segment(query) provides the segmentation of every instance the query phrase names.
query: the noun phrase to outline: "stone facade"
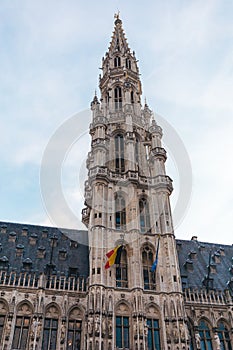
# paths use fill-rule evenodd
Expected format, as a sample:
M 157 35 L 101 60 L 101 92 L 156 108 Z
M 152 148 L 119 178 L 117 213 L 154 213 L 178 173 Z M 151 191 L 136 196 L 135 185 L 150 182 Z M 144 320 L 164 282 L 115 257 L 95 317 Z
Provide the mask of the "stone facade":
M 1 223 L 0 288 L 0 348 L 4 350 L 16 349 L 105 350 L 123 349 L 144 350 L 232 349 L 232 273 L 232 247 L 213 245 L 200 243 L 195 239 L 188 241 L 175 241 L 169 197 L 172 192 L 172 181 L 165 171 L 166 152 L 162 145 L 162 129 L 156 122 L 148 105 L 141 105 L 141 82 L 135 53 L 130 51 L 122 26 L 122 21 L 116 16 L 114 31 L 109 49 L 102 61 L 102 72 L 99 83 L 101 96 L 100 102 L 96 95 L 91 104 L 93 118 L 90 126 L 91 148 L 87 158 L 88 178 L 85 184 L 85 207 L 82 212 L 82 218 L 89 232 L 61 232 L 57 229 Z M 121 256 L 117 264 L 105 270 L 106 254 L 116 247 L 121 247 Z M 80 235 L 88 236 L 87 246 L 78 243 Z M 216 278 L 219 269 L 221 276 Z

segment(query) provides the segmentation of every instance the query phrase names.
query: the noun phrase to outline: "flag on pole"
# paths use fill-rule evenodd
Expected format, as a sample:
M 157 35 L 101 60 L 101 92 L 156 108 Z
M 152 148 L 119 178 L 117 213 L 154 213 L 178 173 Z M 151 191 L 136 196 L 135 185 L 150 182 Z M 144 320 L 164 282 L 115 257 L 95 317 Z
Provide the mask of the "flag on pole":
M 110 267 L 114 264 L 119 264 L 120 262 L 121 253 L 123 246 L 121 245 L 119 245 L 113 249 L 106 254 L 106 255 L 108 259 L 105 265 L 105 269 L 111 268 Z
M 158 242 L 157 246 L 155 259 L 153 263 L 151 268 L 151 272 L 155 272 L 156 268 L 157 268 L 158 260 L 159 242 L 160 244 L 160 234 L 158 238 Z

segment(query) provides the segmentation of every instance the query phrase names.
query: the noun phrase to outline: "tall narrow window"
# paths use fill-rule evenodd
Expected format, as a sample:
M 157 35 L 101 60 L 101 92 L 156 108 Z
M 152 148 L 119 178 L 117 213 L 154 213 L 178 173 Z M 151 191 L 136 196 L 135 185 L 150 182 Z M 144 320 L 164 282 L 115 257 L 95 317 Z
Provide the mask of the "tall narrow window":
M 134 94 L 132 90 L 130 95 L 131 99 L 131 102 L 133 105 L 134 101 Z
M 154 319 L 147 319 L 148 335 L 148 350 L 159 350 L 161 349 L 160 344 L 159 324 L 159 321 Z
M 127 261 L 127 253 L 123 246 L 123 248 L 121 252 L 120 262 L 119 265 L 116 266 L 116 287 L 121 288 L 127 288 L 128 286 L 128 280 Z
M 28 338 L 29 332 L 30 321 L 30 317 L 26 316 L 17 316 L 16 319 L 14 334 L 12 348 L 15 349 L 27 349 Z
M 6 318 L 6 315 L 8 311 L 8 307 L 7 306 L 5 303 L 6 302 L 0 301 L 0 345 L 1 343 L 1 339 L 3 339 L 2 336 L 5 322 Z
M 68 331 L 67 346 L 67 350 L 80 350 L 81 348 L 81 331 L 82 321 L 80 320 L 69 319 L 68 326 Z
M 116 229 L 120 230 L 124 230 L 126 225 L 126 214 L 125 201 L 122 195 L 118 194 L 117 195 L 115 200 L 116 210 L 115 217 L 115 221 Z
M 144 289 L 149 290 L 154 290 L 155 288 L 155 275 L 152 271 L 151 273 L 151 269 L 153 262 L 153 253 L 149 246 L 145 246 L 142 253 L 142 259 L 143 273 Z
M 232 350 L 231 342 L 230 339 L 229 332 L 227 328 L 223 322 L 220 322 L 218 325 L 217 332 L 220 340 L 221 346 L 221 350 Z
M 4 327 L 5 319 L 5 315 L 0 315 L 0 340 L 1 338 L 2 340 L 2 336 Z M 1 340 L 0 341 L 1 343 Z
M 125 348 L 129 349 L 130 345 L 129 336 L 129 317 L 121 316 L 116 316 L 116 347 L 119 348 Z
M 124 140 L 123 135 L 116 135 L 115 140 L 115 162 L 116 172 L 120 173 L 125 171 L 124 153 Z
M 143 198 L 139 200 L 139 204 L 140 218 L 140 229 L 142 233 L 144 233 L 151 232 L 150 221 L 150 217 L 148 201 L 144 198 Z
M 120 67 L 121 65 L 121 58 L 118 56 L 117 55 L 114 59 L 114 67 Z
M 201 340 L 201 349 L 204 350 L 213 350 L 212 345 L 211 336 L 209 328 L 207 324 L 204 320 L 201 320 L 199 324 L 199 332 Z
M 59 311 L 57 306 L 55 305 L 50 305 L 47 310 L 45 316 L 43 334 L 42 349 L 45 350 L 56 350 L 57 337 L 58 327 L 58 323 Z
M 126 58 L 126 67 L 127 69 L 131 69 L 131 60 L 128 58 Z
M 58 323 L 58 319 L 49 318 L 45 318 L 44 324 L 43 337 L 43 341 L 42 346 L 43 350 L 56 350 L 57 336 Z
M 137 137 L 136 136 L 135 147 L 135 162 L 138 163 L 139 163 L 139 141 Z
M 115 110 L 121 110 L 122 108 L 122 91 L 121 87 L 117 86 L 114 90 L 114 98 L 115 106 Z

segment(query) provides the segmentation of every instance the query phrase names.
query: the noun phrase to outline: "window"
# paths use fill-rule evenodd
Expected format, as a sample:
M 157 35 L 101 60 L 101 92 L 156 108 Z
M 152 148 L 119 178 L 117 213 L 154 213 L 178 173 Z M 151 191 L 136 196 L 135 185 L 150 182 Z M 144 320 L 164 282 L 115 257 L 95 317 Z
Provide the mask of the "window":
M 45 350 L 56 350 L 57 337 L 58 323 L 58 319 L 49 318 L 45 318 L 44 324 L 43 337 L 42 349 Z
M 123 288 L 127 288 L 128 286 L 127 260 L 127 253 L 125 248 L 123 247 L 121 252 L 120 261 L 119 265 L 116 266 L 116 287 Z
M 1 341 L 3 332 L 5 320 L 5 315 L 0 315 L 0 343 Z
M 14 334 L 12 348 L 15 349 L 26 349 L 27 347 L 28 338 L 30 322 L 30 317 L 26 316 L 17 316 L 16 319 Z
M 121 110 L 122 108 L 122 91 L 121 87 L 117 86 L 114 90 L 114 98 L 115 108 L 116 112 L 117 110 Z
M 131 97 L 131 102 L 133 105 L 134 101 L 134 94 L 132 90 L 130 95 Z
M 153 253 L 150 247 L 146 246 L 145 246 L 142 253 L 142 259 L 143 273 L 144 289 L 149 290 L 154 290 L 155 288 L 155 273 L 150 271 L 154 260 L 153 257 Z
M 147 319 L 148 335 L 148 350 L 160 350 L 160 343 L 159 326 L 159 321 L 157 320 L 151 319 Z
M 131 60 L 128 58 L 126 58 L 126 67 L 127 69 L 131 69 Z
M 138 163 L 139 163 L 139 142 L 138 138 L 136 138 L 135 147 L 135 162 Z
M 128 348 L 130 347 L 129 336 L 129 317 L 121 316 L 116 316 L 116 347 L 119 348 Z
M 119 173 L 123 172 L 125 171 L 124 154 L 124 140 L 123 135 L 117 135 L 115 138 L 115 164 L 116 172 Z
M 117 55 L 114 59 L 114 67 L 120 67 L 121 65 L 121 58 L 118 56 Z
M 232 350 L 231 342 L 230 339 L 229 332 L 227 328 L 222 321 L 218 325 L 217 332 L 220 340 L 221 346 L 221 350 Z
M 121 229 L 125 229 L 126 223 L 126 214 L 125 201 L 122 195 L 118 194 L 117 194 L 115 202 L 116 208 L 115 219 L 116 229 L 121 230 Z
M 152 232 L 151 231 L 150 223 L 150 219 L 149 206 L 147 200 L 144 198 L 143 198 L 139 200 L 139 204 L 140 220 L 140 229 L 142 233 Z
M 69 319 L 68 326 L 67 348 L 67 350 L 80 350 L 81 348 L 81 331 L 82 321 L 78 320 Z
M 199 324 L 199 332 L 201 340 L 201 350 L 213 350 L 212 345 L 211 336 L 209 328 L 207 324 L 203 319 Z

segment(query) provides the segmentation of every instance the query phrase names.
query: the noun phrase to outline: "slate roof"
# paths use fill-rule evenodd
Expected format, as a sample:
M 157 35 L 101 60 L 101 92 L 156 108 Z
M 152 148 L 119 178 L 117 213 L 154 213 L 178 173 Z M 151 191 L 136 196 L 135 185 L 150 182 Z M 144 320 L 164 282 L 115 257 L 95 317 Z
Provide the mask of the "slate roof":
M 89 257 L 88 238 L 87 231 L 82 231 L 41 226 L 20 224 L 16 223 L 0 222 L 0 269 L 5 269 L 9 271 L 23 272 L 28 271 L 38 274 L 46 271 L 46 267 L 51 261 L 53 266 L 50 270 L 52 274 L 81 277 L 87 278 L 89 274 Z M 52 243 L 54 246 L 52 249 Z
M 207 287 L 207 278 L 209 272 L 209 289 L 222 290 L 222 291 L 229 287 L 232 293 L 233 275 L 233 245 L 227 245 L 203 242 L 199 242 L 196 238 L 192 240 L 176 240 L 180 268 L 183 288 L 200 288 Z
M 69 276 L 74 275 L 87 278 L 89 274 L 89 257 L 88 236 L 87 231 L 64 229 L 34 225 L 29 225 L 14 223 L 0 222 L 0 269 L 19 272 L 29 271 L 38 274 L 46 271 L 46 267 L 50 262 L 52 253 L 53 274 Z M 183 240 L 177 239 L 176 242 L 183 288 L 202 288 L 208 286 L 210 289 L 223 290 L 229 287 L 233 295 L 233 246 L 203 242 L 199 242 L 197 239 L 187 240 Z M 54 237 L 54 247 L 52 250 L 52 237 Z

